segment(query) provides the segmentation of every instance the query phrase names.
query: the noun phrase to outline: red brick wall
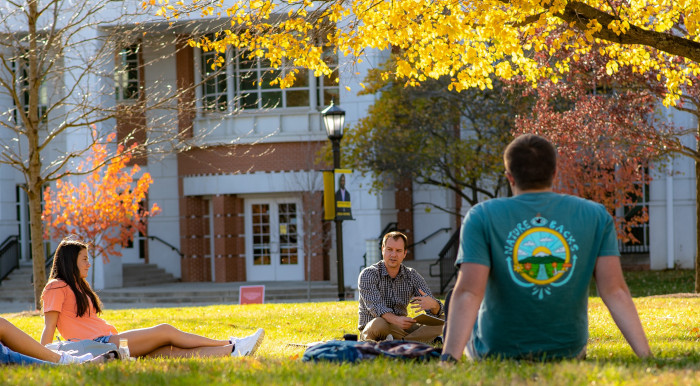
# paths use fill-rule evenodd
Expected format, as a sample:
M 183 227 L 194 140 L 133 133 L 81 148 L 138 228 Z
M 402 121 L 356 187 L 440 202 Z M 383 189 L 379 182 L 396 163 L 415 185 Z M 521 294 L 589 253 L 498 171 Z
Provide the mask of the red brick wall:
M 234 195 L 213 196 L 214 218 L 214 250 L 215 264 L 216 268 L 215 281 L 219 282 L 246 281 L 245 258 L 244 210 L 244 200 Z
M 178 154 L 178 171 L 180 176 L 207 174 L 219 174 L 285 171 L 318 170 L 329 167 L 320 163 L 315 163 L 318 153 L 327 141 L 314 141 L 308 142 L 273 143 L 269 144 L 247 144 L 231 146 L 221 146 L 202 149 L 195 149 Z
M 397 211 L 397 228 L 407 236 L 409 245 L 414 242 L 413 204 L 412 180 L 409 178 L 404 178 L 396 182 L 395 200 L 395 204 Z M 414 255 L 413 250 L 409 250 L 406 260 L 414 260 Z
M 330 261 L 328 252 L 330 249 L 330 228 L 325 229 L 323 219 L 323 192 L 304 192 L 302 195 L 302 205 L 305 211 L 301 214 L 304 227 L 304 246 L 305 264 L 310 264 L 310 271 L 308 274 L 305 265 L 305 278 L 310 272 L 310 280 L 315 281 L 330 280 Z
M 211 281 L 211 273 L 210 258 L 206 257 L 210 252 L 210 246 L 209 239 L 204 237 L 209 235 L 208 202 L 200 197 L 184 197 L 181 182 L 179 187 L 180 197 L 180 227 L 181 249 L 184 256 L 181 260 L 181 266 L 182 280 L 187 282 L 198 281 Z M 192 124 L 195 116 L 194 103 L 195 98 L 194 87 L 194 49 L 187 44 L 188 36 L 182 35 L 176 43 L 176 61 L 177 87 L 180 94 L 178 98 L 178 129 L 181 134 L 187 137 L 192 137 Z
M 200 197 L 181 197 L 180 202 L 180 225 L 181 251 L 184 256 L 181 260 L 182 280 L 187 282 L 196 281 L 211 281 L 211 276 L 210 259 L 207 257 L 210 253 L 210 245 L 208 235 L 210 235 L 208 213 L 208 202 Z

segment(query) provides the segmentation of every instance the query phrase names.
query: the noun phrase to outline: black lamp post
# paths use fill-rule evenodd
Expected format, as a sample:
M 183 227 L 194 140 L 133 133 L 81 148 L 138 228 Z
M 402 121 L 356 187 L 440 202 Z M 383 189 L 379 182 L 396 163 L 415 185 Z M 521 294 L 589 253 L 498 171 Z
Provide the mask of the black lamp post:
M 343 129 L 345 117 L 345 111 L 336 106 L 331 101 L 331 105 L 324 109 L 322 113 L 323 118 L 328 137 L 332 143 L 334 169 L 340 169 L 340 144 L 343 134 Z M 342 226 L 342 219 L 336 215 L 335 219 L 336 229 L 336 245 L 338 289 L 338 293 L 339 301 L 345 301 L 345 296 L 344 276 L 343 267 L 343 249 Z

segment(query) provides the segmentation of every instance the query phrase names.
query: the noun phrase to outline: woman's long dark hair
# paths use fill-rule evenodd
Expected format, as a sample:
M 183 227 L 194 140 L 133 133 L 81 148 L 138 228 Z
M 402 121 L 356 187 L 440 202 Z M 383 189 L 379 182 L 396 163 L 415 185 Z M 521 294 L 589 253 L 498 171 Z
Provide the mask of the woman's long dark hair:
M 90 299 L 97 313 L 101 313 L 101 305 L 98 296 L 91 288 L 86 280 L 81 277 L 77 264 L 78 255 L 83 249 L 88 250 L 88 244 L 69 236 L 63 239 L 56 250 L 50 274 L 49 279 L 59 279 L 64 281 L 71 289 L 75 295 L 77 307 L 77 316 L 82 317 L 90 310 L 88 298 Z

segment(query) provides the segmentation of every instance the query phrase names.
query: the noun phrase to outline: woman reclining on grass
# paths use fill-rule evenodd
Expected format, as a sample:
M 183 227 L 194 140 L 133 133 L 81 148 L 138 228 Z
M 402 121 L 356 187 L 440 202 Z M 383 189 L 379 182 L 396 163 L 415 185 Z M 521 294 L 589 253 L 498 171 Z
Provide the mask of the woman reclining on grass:
M 48 364 L 52 365 L 57 364 L 63 364 L 80 363 L 88 361 L 99 363 L 117 357 L 113 354 L 107 355 L 103 355 L 93 358 L 92 354 L 88 354 L 80 356 L 73 356 L 67 353 L 57 353 L 43 346 L 38 342 L 15 326 L 4 318 L 0 318 L 0 364 L 18 364 L 23 365 Z
M 188 357 L 241 356 L 252 355 L 261 343 L 264 333 L 263 329 L 259 329 L 252 335 L 242 338 L 233 337 L 229 340 L 217 340 L 181 331 L 168 324 L 162 324 L 152 327 L 132 330 L 119 333 L 114 326 L 96 315 L 102 312 L 101 302 L 86 280 L 90 266 L 88 255 L 88 245 L 70 236 L 61 241 L 56 251 L 49 280 L 42 294 L 44 318 L 45 324 L 41 339 L 41 344 L 52 343 L 56 328 L 64 339 L 91 339 L 98 342 L 118 344 L 120 338 L 128 339 L 130 355 L 134 357 L 150 356 L 173 357 Z

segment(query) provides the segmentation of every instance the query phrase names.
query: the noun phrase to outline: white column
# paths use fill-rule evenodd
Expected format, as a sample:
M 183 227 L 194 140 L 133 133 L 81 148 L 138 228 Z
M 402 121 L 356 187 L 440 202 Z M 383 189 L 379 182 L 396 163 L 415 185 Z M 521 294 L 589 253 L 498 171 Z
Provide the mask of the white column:
M 674 209 L 673 200 L 674 190 L 673 185 L 674 183 L 671 170 L 670 169 L 665 179 L 666 187 L 666 240 L 667 268 L 673 268 L 675 259 L 674 236 Z M 671 169 L 673 168 L 673 162 L 669 163 Z

